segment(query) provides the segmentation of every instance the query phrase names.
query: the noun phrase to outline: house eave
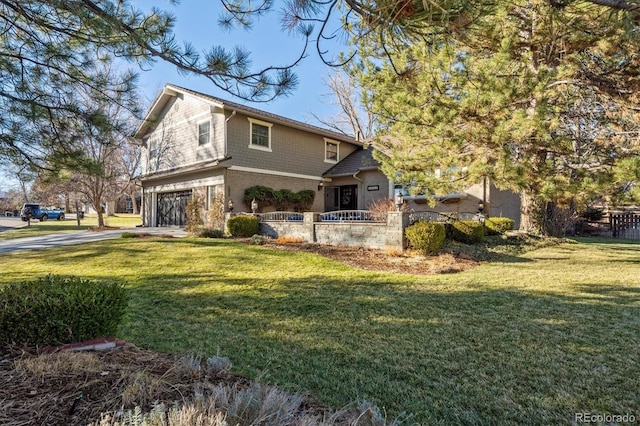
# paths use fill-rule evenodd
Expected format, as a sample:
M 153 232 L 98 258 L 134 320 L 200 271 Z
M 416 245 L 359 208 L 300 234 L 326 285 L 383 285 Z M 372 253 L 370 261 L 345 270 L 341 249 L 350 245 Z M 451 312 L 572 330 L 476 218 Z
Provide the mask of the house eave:
M 231 159 L 231 157 L 227 157 L 227 158 L 210 161 L 206 161 L 192 164 L 188 166 L 182 166 L 157 172 L 140 175 L 137 179 L 138 182 L 146 182 L 160 179 L 164 179 L 198 172 L 220 168 L 229 167 L 225 163 Z

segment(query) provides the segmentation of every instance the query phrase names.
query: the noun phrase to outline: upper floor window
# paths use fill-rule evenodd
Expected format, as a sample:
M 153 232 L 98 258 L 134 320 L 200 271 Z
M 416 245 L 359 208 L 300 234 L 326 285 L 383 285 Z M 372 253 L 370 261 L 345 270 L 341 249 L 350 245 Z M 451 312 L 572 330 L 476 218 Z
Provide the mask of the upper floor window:
M 328 162 L 337 163 L 339 160 L 339 143 L 335 141 L 325 140 L 325 161 Z
M 210 134 L 211 124 L 210 120 L 209 120 L 202 122 L 198 123 L 198 145 L 201 146 L 209 143 L 210 141 Z
M 250 132 L 251 139 L 249 147 L 251 148 L 264 150 L 271 151 L 271 130 L 272 124 L 249 118 L 251 130 Z
M 149 149 L 149 159 L 152 159 L 156 157 L 157 155 L 157 143 L 155 139 L 149 139 L 151 140 L 147 140 Z

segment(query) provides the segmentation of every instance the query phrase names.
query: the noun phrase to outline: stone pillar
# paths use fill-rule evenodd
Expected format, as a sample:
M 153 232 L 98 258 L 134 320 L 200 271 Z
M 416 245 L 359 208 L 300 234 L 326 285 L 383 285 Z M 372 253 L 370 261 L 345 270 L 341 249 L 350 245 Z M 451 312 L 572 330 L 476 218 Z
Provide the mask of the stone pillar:
M 304 229 L 303 233 L 304 233 L 303 239 L 308 243 L 312 243 L 316 242 L 315 229 L 315 223 L 318 214 L 313 212 L 304 212 L 303 223 Z
M 406 240 L 404 237 L 404 229 L 409 225 L 409 214 L 405 212 L 387 212 L 386 240 L 385 245 L 387 250 L 392 250 L 403 251 L 407 248 Z

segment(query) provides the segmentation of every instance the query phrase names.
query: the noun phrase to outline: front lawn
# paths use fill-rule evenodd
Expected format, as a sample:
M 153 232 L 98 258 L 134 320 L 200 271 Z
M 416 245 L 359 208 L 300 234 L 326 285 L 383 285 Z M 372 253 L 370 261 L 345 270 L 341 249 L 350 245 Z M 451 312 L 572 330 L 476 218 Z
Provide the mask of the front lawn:
M 95 279 L 121 279 L 132 291 L 127 322 L 119 336 L 140 346 L 164 352 L 226 355 L 233 361 L 236 372 L 295 391 L 306 392 L 336 408 L 363 398 L 384 409 L 390 419 L 410 415 L 411 424 L 572 424 L 576 413 L 631 414 L 640 419 L 640 355 L 637 344 L 640 333 L 640 245 L 610 240 L 584 240 L 545 248 L 522 255 L 507 256 L 464 273 L 428 276 L 377 273 L 358 270 L 313 254 L 281 251 L 224 240 L 186 238 L 176 239 L 111 240 L 92 244 L 0 255 L 0 283 L 25 280 L 48 273 L 80 276 Z

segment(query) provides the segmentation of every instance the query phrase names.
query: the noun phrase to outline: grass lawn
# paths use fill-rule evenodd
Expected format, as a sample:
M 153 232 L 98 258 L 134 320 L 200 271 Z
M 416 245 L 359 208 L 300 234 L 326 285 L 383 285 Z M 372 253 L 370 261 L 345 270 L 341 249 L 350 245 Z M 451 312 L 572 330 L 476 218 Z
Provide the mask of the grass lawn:
M 97 214 L 86 214 L 79 227 L 77 225 L 77 221 L 75 217 L 67 217 L 64 221 L 50 220 L 43 222 L 35 220 L 31 222 L 31 226 L 26 226 L 8 231 L 0 232 L 0 240 L 37 236 L 61 232 L 71 232 L 81 230 L 86 230 L 93 227 L 97 227 Z M 141 224 L 141 220 L 140 215 L 126 214 L 119 214 L 109 217 L 104 216 L 106 226 L 117 227 L 134 227 Z
M 510 256 L 463 273 L 432 276 L 417 276 L 364 272 L 312 254 L 281 251 L 224 240 L 186 238 L 182 239 L 119 239 L 84 245 L 0 255 L 0 285 L 49 273 L 73 275 L 102 280 L 119 278 L 131 289 L 131 299 L 127 320 L 119 336 L 140 346 L 166 352 L 230 356 L 236 372 L 295 391 L 307 392 L 336 409 L 359 399 L 367 399 L 386 411 L 389 419 L 408 414 L 412 424 L 572 424 L 575 413 L 631 414 L 640 419 L 640 350 L 640 245 L 622 241 L 594 239 L 548 247 L 518 256 Z

